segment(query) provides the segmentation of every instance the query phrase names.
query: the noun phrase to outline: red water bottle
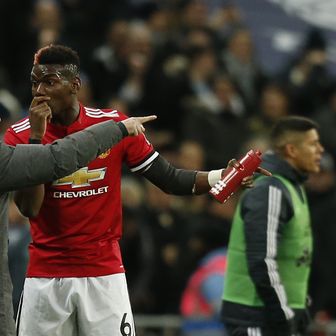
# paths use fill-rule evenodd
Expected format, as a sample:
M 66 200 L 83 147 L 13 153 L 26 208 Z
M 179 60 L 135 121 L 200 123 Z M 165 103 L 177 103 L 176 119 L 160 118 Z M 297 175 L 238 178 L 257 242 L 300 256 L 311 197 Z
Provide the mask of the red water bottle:
M 221 203 L 223 203 L 239 188 L 244 177 L 251 176 L 256 171 L 259 166 L 261 162 L 261 153 L 258 149 L 257 151 L 250 150 L 246 155 L 239 160 L 239 167 L 230 167 L 225 170 L 225 175 L 211 188 L 209 192 L 215 199 Z

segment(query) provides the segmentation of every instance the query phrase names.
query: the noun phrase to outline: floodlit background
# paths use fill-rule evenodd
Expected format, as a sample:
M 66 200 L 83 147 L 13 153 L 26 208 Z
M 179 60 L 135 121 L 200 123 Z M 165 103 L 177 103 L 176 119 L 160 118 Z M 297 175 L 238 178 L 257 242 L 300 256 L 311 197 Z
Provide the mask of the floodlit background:
M 336 146 L 336 3 L 328 0 L 231 0 L 151 0 L 38 0 L 0 0 L 0 118 L 0 137 L 12 123 L 26 116 L 31 99 L 30 74 L 34 52 L 40 47 L 53 43 L 65 44 L 77 50 L 81 58 L 82 80 L 80 99 L 86 106 L 117 109 L 131 116 L 157 114 L 159 119 L 147 127 L 147 136 L 157 150 L 177 166 L 189 169 L 205 170 L 225 167 L 229 159 L 240 156 L 251 148 L 267 150 L 269 129 L 279 117 L 295 114 L 311 117 L 320 123 L 322 142 L 326 149 L 321 172 L 309 180 L 307 186 L 311 207 L 312 223 L 315 236 L 315 248 L 310 287 L 312 322 L 311 335 L 335 335 L 333 321 L 336 316 L 336 255 L 334 248 L 336 229 L 333 213 L 336 205 L 335 172 Z M 166 195 L 126 169 L 123 174 L 124 236 L 121 243 L 133 309 L 136 316 L 139 335 L 178 335 L 183 332 L 189 335 L 202 335 L 185 326 L 180 303 L 188 280 L 204 257 L 227 244 L 231 221 L 238 195 L 222 206 L 207 196 L 180 198 Z M 28 224 L 12 204 L 10 227 L 10 264 L 14 285 L 14 306 L 18 304 L 27 261 L 27 246 L 30 240 Z M 214 310 L 220 305 L 220 296 Z

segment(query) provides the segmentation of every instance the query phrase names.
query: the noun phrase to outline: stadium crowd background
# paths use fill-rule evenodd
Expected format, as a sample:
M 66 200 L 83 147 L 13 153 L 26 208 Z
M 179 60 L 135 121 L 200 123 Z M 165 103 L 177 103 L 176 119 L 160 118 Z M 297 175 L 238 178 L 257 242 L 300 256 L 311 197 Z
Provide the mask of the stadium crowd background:
M 267 149 L 268 133 L 274 121 L 283 116 L 297 114 L 313 118 L 320 124 L 322 142 L 327 151 L 322 162 L 322 172 L 307 181 L 315 241 L 315 248 L 310 288 L 312 300 L 311 312 L 315 318 L 336 319 L 336 256 L 334 249 L 336 230 L 333 213 L 336 203 L 335 172 L 336 146 L 336 76 L 331 69 L 328 60 L 328 39 L 323 31 L 308 24 L 304 37 L 292 56 L 274 70 L 271 57 L 266 68 L 260 58 L 243 9 L 233 1 L 164 0 L 160 1 L 140 0 L 96 0 L 2 0 L 0 4 L 0 115 L 3 120 L 0 125 L 0 136 L 12 123 L 26 115 L 31 100 L 30 75 L 34 52 L 40 47 L 53 43 L 65 44 L 77 50 L 81 58 L 82 84 L 80 99 L 85 106 L 114 108 L 133 116 L 156 114 L 159 119 L 148 127 L 147 136 L 156 148 L 178 167 L 201 170 L 224 167 L 231 158 L 238 157 L 249 148 Z M 124 236 L 121 242 L 132 304 L 135 314 L 179 314 L 179 302 L 189 276 L 206 253 L 227 243 L 231 220 L 238 194 L 222 206 L 207 196 L 189 197 L 173 197 L 163 193 L 143 179 L 131 174 L 125 169 L 123 177 Z M 27 258 L 27 246 L 30 240 L 29 225 L 12 204 L 10 216 L 10 264 L 14 285 L 14 306 L 18 304 Z

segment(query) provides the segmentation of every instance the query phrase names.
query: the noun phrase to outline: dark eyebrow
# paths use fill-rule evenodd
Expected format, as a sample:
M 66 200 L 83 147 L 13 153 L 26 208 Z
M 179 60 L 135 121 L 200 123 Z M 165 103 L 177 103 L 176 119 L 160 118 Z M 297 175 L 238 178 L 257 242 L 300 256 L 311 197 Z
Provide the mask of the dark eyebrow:
M 39 77 L 35 74 L 31 74 L 31 80 L 41 80 L 39 81 L 44 80 L 50 78 L 59 79 L 59 78 L 56 73 L 49 73 L 51 74 L 46 74 L 41 77 Z

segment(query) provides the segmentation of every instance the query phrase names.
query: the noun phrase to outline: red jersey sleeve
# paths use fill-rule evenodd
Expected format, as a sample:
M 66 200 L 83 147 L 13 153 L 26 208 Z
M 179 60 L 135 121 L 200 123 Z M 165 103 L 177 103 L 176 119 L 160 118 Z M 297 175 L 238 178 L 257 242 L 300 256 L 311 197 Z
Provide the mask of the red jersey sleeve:
M 25 118 L 7 129 L 4 135 L 4 142 L 9 145 L 15 146 L 18 144 L 25 144 L 29 143 L 29 131 L 30 127 L 28 118 Z
M 126 163 L 132 172 L 139 172 L 145 170 L 155 159 L 159 154 L 154 149 L 152 145 L 149 141 L 144 134 L 136 136 L 131 136 L 127 137 L 123 140 L 124 148 L 124 153 L 125 157 L 124 158 Z M 128 117 L 118 111 L 119 117 L 114 121 L 121 121 L 126 119 Z
M 152 145 L 142 133 L 141 135 L 133 137 L 129 137 L 125 139 L 126 153 L 126 157 L 125 159 L 127 164 L 132 172 L 139 172 L 144 170 L 154 161 L 158 154 L 154 149 Z

